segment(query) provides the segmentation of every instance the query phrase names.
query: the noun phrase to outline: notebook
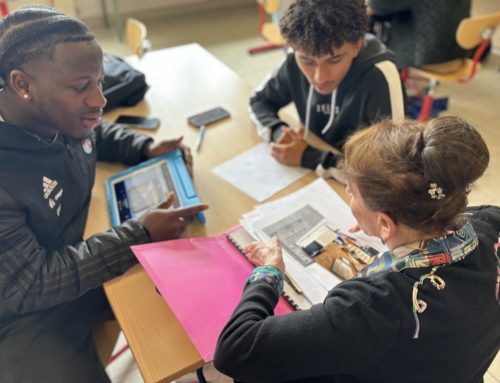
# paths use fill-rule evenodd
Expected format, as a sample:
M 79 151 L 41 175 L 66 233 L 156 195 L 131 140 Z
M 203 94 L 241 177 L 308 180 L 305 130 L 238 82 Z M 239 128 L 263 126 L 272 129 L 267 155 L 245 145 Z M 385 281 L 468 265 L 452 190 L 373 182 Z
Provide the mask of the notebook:
M 130 247 L 162 296 L 174 313 L 205 362 L 212 361 L 218 337 L 240 300 L 244 286 L 254 268 L 239 250 L 243 248 L 244 242 L 240 242 L 240 234 L 237 227 L 218 236 L 210 237 L 189 238 L 148 244 Z M 275 309 L 275 314 L 280 315 L 292 312 L 293 308 L 284 298 L 280 298 Z
M 284 287 L 282 295 L 295 310 L 303 310 L 307 309 L 311 307 L 311 302 L 299 291 L 294 287 L 292 285 L 289 281 L 285 280 Z M 248 256 L 244 250 L 249 244 L 255 240 L 243 227 L 239 226 L 229 233 L 227 235 L 228 238 L 233 245 L 246 257 Z

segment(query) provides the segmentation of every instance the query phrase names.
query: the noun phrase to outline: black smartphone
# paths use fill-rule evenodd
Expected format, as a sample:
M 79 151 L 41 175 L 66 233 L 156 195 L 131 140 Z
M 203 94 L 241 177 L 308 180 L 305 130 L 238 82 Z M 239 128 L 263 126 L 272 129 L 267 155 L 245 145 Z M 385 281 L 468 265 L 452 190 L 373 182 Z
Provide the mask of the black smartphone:
M 230 115 L 228 111 L 221 107 L 218 107 L 211 109 L 195 115 L 188 117 L 188 123 L 193 126 L 197 127 L 205 126 L 230 117 Z
M 135 116 L 125 115 L 121 115 L 117 118 L 116 123 L 126 124 L 133 128 L 150 129 L 157 129 L 160 125 L 160 121 L 158 118 L 146 117 Z

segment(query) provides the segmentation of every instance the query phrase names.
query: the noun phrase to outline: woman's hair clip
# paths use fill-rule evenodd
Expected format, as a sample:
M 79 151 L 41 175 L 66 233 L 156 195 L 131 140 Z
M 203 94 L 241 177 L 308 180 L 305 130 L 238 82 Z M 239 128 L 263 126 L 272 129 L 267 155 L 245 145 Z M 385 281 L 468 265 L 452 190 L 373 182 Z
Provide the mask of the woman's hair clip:
M 430 183 L 429 187 L 428 192 L 431 198 L 431 199 L 435 199 L 438 200 L 442 199 L 446 196 L 443 192 L 443 190 L 440 186 L 439 188 L 437 183 Z

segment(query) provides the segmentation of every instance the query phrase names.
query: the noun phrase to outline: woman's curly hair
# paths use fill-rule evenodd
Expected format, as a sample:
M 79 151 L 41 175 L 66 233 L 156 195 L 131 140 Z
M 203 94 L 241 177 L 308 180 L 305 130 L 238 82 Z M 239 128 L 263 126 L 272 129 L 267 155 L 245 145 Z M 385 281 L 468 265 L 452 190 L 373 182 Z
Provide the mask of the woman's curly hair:
M 290 5 L 280 21 L 280 28 L 283 36 L 292 48 L 306 52 L 314 56 L 319 56 L 327 54 L 333 54 L 333 48 L 338 48 L 346 42 L 355 43 L 367 33 L 368 21 L 365 0 L 296 0 Z

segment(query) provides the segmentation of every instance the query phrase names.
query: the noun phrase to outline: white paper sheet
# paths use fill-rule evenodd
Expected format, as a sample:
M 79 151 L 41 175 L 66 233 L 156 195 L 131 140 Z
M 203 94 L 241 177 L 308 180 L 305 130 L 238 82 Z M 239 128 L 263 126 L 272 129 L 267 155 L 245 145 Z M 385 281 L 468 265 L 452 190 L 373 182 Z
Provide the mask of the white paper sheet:
M 251 235 L 261 241 L 268 242 L 271 238 L 266 234 L 265 229 L 274 224 L 281 225 L 286 225 L 286 220 L 307 205 L 312 208 L 321 215 L 318 223 L 318 217 L 313 215 L 305 215 L 304 219 L 310 218 L 310 227 L 327 224 L 346 233 L 356 222 L 349 207 L 333 189 L 329 186 L 325 180 L 320 178 L 303 188 L 289 195 L 274 201 L 256 206 L 254 210 L 244 215 L 240 223 Z M 314 304 L 322 302 L 326 296 L 328 291 L 342 280 L 332 273 L 331 273 L 315 262 L 305 266 L 292 255 L 287 253 L 284 246 L 283 254 L 287 272 L 301 287 L 309 301 Z M 379 239 L 367 236 L 361 233 L 348 233 L 353 237 L 358 239 L 360 243 L 370 246 L 383 252 L 385 248 Z M 285 229 L 288 231 L 303 231 L 303 226 L 309 223 L 301 221 L 296 227 Z
M 260 202 L 263 201 L 286 187 L 306 174 L 311 170 L 301 168 L 283 165 L 279 163 L 270 155 L 268 143 L 262 143 L 212 169 L 212 171 L 217 175 L 237 188 Z

